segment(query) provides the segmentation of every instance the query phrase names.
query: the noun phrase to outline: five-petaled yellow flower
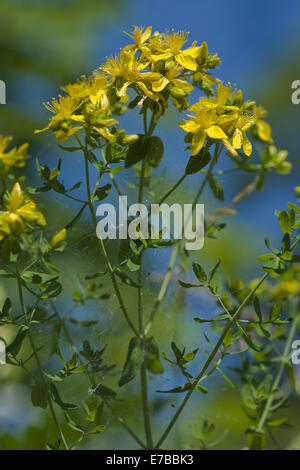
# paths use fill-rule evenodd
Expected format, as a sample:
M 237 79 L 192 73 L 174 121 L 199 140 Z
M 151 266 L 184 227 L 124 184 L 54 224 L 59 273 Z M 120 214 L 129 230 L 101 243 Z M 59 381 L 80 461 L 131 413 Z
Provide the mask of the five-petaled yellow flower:
M 74 98 L 71 96 L 63 96 L 59 95 L 59 99 L 53 98 L 51 102 L 45 103 L 43 104 L 48 110 L 54 114 L 49 124 L 46 128 L 40 130 L 36 130 L 35 133 L 39 133 L 44 131 L 50 129 L 54 132 L 58 141 L 63 142 L 67 140 L 71 136 L 75 134 L 82 126 L 74 126 L 74 122 L 82 122 L 83 116 L 74 113 L 81 107 L 81 100 L 78 98 Z
M 23 193 L 19 183 L 16 183 L 13 188 L 11 193 L 7 193 L 8 197 L 7 211 L 0 212 L 0 240 L 9 235 L 18 235 L 22 233 L 28 224 L 42 226 L 46 225 L 46 220 L 42 213 L 38 211 L 35 203 L 27 198 L 27 196 Z
M 12 141 L 12 137 L 5 137 L 0 134 L 0 173 L 3 166 L 5 171 L 6 167 L 13 167 L 11 166 L 20 167 L 25 167 L 25 161 L 27 157 L 27 152 L 29 144 L 26 143 L 17 148 L 16 147 L 10 150 L 11 151 L 6 151 L 8 147 Z

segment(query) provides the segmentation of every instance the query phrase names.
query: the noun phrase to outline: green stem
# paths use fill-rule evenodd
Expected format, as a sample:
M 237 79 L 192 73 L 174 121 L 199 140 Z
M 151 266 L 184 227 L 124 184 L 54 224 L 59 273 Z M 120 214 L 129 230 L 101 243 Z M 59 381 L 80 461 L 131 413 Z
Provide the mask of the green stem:
M 122 196 L 122 193 L 117 183 L 113 174 L 113 173 L 110 172 L 109 175 L 113 185 L 115 189 L 119 196 Z M 102 157 L 105 164 L 109 167 L 109 164 L 108 166 L 107 161 L 103 152 L 101 152 Z
M 120 308 L 129 326 L 136 336 L 140 336 L 138 331 L 132 322 L 130 318 L 124 303 L 115 275 L 107 254 L 102 238 L 98 237 L 99 244 L 100 250 L 105 262 L 108 271 L 119 303 Z M 97 221 L 92 201 L 91 192 L 90 182 L 88 161 L 87 154 L 87 148 L 83 146 L 79 138 L 76 136 L 78 142 L 84 154 L 85 166 L 86 183 L 88 198 L 88 205 L 91 215 L 93 224 L 96 231 L 97 225 Z
M 164 277 L 159 293 L 152 311 L 150 317 L 149 321 L 145 329 L 145 334 L 147 335 L 150 330 L 151 329 L 154 318 L 165 295 L 168 285 L 170 281 L 174 265 L 176 261 L 178 250 L 178 244 L 176 244 L 172 252 L 170 260 L 165 277 Z
M 146 339 L 144 329 L 143 306 L 142 298 L 143 294 L 142 287 L 138 287 L 138 310 L 139 332 L 143 342 L 144 358 L 140 371 L 140 377 L 142 401 L 143 415 L 147 449 L 153 449 L 153 442 L 150 417 L 150 410 L 148 396 L 147 371 L 145 363 L 145 357 Z M 143 160 L 141 166 L 140 183 L 139 188 L 138 203 L 142 205 L 144 191 L 145 171 L 145 160 Z M 144 126 L 145 136 L 148 137 L 151 135 L 151 130 L 147 131 L 147 109 L 144 112 Z M 138 274 L 138 282 L 139 286 L 142 286 L 142 254 L 140 257 L 140 268 Z M 153 112 L 151 122 L 153 122 Z
M 186 395 L 178 409 L 154 449 L 159 449 L 169 434 L 186 405 L 193 393 L 196 387 L 199 383 L 204 374 L 214 359 L 220 348 L 227 334 L 230 329 L 238 319 L 241 312 L 245 306 L 253 296 L 262 283 L 264 282 L 269 275 L 269 273 L 265 273 L 256 285 L 247 296 L 240 305 L 233 316 L 231 320 L 229 320 L 223 332 L 215 346 L 194 382 L 192 387 Z
M 294 337 L 299 321 L 299 316 L 296 316 L 293 321 L 291 327 L 286 344 L 281 362 L 276 376 L 272 388 L 272 392 L 275 392 L 278 388 L 283 374 L 285 365 L 290 353 L 291 347 Z M 274 393 L 268 398 L 266 403 L 260 419 L 258 425 L 258 430 L 262 430 L 269 415 L 270 409 L 273 403 L 275 397 Z
M 163 203 L 178 187 L 184 180 L 186 178 L 187 174 L 185 173 L 175 184 L 160 200 L 158 203 L 159 205 Z
M 66 193 L 64 193 L 64 196 L 72 200 L 83 204 L 87 204 L 87 202 L 85 201 L 72 196 Z
M 146 448 L 145 445 L 134 432 L 127 424 L 123 418 L 116 412 L 110 403 L 106 399 L 102 397 L 102 399 L 105 404 L 110 410 L 114 416 L 139 445 L 144 449 Z M 65 322 L 61 317 L 53 301 L 52 305 L 54 312 L 63 328 L 64 333 L 67 340 L 72 350 L 77 356 L 79 360 L 80 364 L 83 364 L 77 349 L 73 342 L 70 334 Z M 95 387 L 95 384 L 90 374 L 86 371 L 86 375 L 92 387 Z
M 24 301 L 22 286 L 22 281 L 19 273 L 17 268 L 17 277 L 19 297 L 22 311 L 24 316 L 26 326 L 28 327 L 28 336 L 29 340 L 36 362 L 39 372 L 42 383 L 47 396 L 47 400 L 52 417 L 63 443 L 66 450 L 69 450 L 67 443 L 58 420 L 55 412 L 51 397 L 50 396 L 48 386 L 46 382 L 44 374 L 39 357 L 35 345 L 32 334 L 30 330 L 30 325 L 28 321 L 27 314 Z
M 176 261 L 178 250 L 178 246 L 179 242 L 177 242 L 174 247 L 172 252 L 171 259 L 160 290 L 158 296 L 151 314 L 150 319 L 146 328 L 147 334 L 152 326 L 152 324 L 162 302 L 171 278 L 172 272 Z M 192 211 L 193 211 L 206 185 L 214 167 L 216 163 L 218 155 L 220 145 L 216 144 L 214 155 L 207 172 L 205 177 L 202 182 L 198 191 L 192 204 Z M 178 187 L 180 179 L 173 188 Z M 183 181 L 183 176 L 180 180 Z M 191 216 L 193 215 L 191 211 Z

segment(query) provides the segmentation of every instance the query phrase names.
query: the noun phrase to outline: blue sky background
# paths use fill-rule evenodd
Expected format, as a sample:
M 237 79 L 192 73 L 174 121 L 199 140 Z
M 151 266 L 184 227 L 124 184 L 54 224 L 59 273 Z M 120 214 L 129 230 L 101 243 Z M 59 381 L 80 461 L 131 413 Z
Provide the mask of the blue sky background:
M 191 40 L 207 41 L 210 52 L 217 52 L 222 62 L 215 75 L 225 81 L 229 81 L 242 89 L 246 98 L 258 98 L 260 103 L 270 109 L 269 120 L 273 126 L 275 140 L 279 147 L 288 149 L 295 168 L 289 176 L 269 175 L 264 193 L 254 194 L 243 204 L 237 217 L 231 220 L 237 224 L 231 231 L 240 233 L 241 226 L 247 235 L 243 241 L 245 254 L 252 243 L 258 255 L 264 250 L 264 235 L 270 235 L 274 245 L 279 242 L 280 233 L 274 213 L 274 209 L 283 209 L 286 202 L 294 199 L 293 187 L 300 184 L 300 163 L 298 145 L 300 108 L 291 104 L 291 80 L 300 79 L 300 74 L 281 79 L 286 69 L 299 61 L 300 40 L 299 36 L 300 0 L 253 0 L 248 2 L 239 0 L 216 0 L 212 2 L 200 0 L 122 0 L 118 13 L 99 19 L 86 37 L 78 29 L 78 47 L 85 50 L 84 59 L 80 68 L 81 72 L 88 74 L 102 63 L 106 57 L 117 52 L 128 43 L 128 38 L 122 31 L 132 31 L 133 25 L 152 25 L 154 29 L 162 31 L 174 29 L 190 31 Z M 62 84 L 36 76 L 29 70 L 27 74 L 16 70 L 8 84 L 8 106 L 18 107 L 24 112 L 33 110 L 40 122 L 40 128 L 45 127 L 49 114 L 40 105 L 59 93 Z M 182 152 L 184 133 L 176 126 L 181 117 L 172 110 L 164 116 L 157 132 L 165 142 L 165 154 L 163 166 L 166 177 L 175 182 L 184 170 L 188 156 Z M 57 147 L 54 136 L 32 136 L 33 154 L 53 167 L 62 153 Z M 64 181 L 67 187 L 83 178 L 79 155 L 66 154 L 64 161 Z M 225 176 L 220 179 L 224 185 L 227 202 L 248 180 Z M 133 112 L 121 122 L 129 132 L 141 131 L 141 125 Z M 47 33 L 46 42 L 42 42 L 38 52 L 44 56 L 51 49 L 52 35 Z M 163 256 L 153 257 L 152 264 L 153 269 L 161 269 L 161 264 L 170 257 L 166 251 Z M 187 307 L 188 313 L 195 312 L 200 300 L 191 294 Z M 188 192 L 199 186 L 197 175 L 182 187 Z M 30 42 L 25 35 L 21 39 L 25 55 L 30 52 Z M 248 275 L 258 274 L 259 268 L 254 259 Z M 210 204 L 211 196 L 208 190 L 204 194 L 205 203 Z M 221 166 L 229 166 L 230 160 L 224 155 Z M 51 0 L 35 2 L 39 4 L 56 3 Z M 175 282 L 171 289 L 170 300 L 177 286 Z M 131 174 L 129 170 L 124 179 L 129 179 Z M 37 174 L 33 163 L 32 175 Z M 70 55 L 69 64 L 74 59 Z M 239 264 L 244 264 L 240 257 Z M 197 341 L 199 333 L 196 329 Z
M 155 30 L 189 30 L 191 39 L 200 42 L 207 41 L 210 52 L 217 52 L 223 62 L 215 74 L 220 78 L 235 84 L 242 89 L 246 98 L 259 98 L 260 103 L 264 106 L 264 97 L 270 88 L 276 87 L 277 76 L 294 54 L 296 62 L 299 38 L 300 2 L 296 1 L 283 2 L 279 0 L 254 0 L 250 2 L 235 0 L 216 0 L 212 2 L 192 0 L 181 1 L 163 0 L 142 1 L 137 0 L 127 3 L 117 18 L 97 32 L 101 46 L 100 51 L 95 41 L 92 58 L 92 67 L 97 66 L 105 57 L 117 51 L 127 43 L 127 37 L 121 31 L 131 31 L 131 25 L 152 25 Z M 298 144 L 297 139 L 300 107 L 292 105 L 290 99 L 290 80 L 279 84 L 286 88 L 285 102 L 281 114 L 280 109 L 270 110 L 268 118 L 274 128 L 275 139 L 278 146 L 290 150 L 290 157 L 296 164 L 291 175 L 284 177 L 274 175 L 269 177 L 263 196 L 255 193 L 244 205 L 239 220 L 261 231 L 261 235 L 272 232 L 279 237 L 274 210 L 281 207 L 294 196 L 293 191 L 294 186 L 299 183 L 299 170 L 297 150 Z M 166 144 L 166 153 L 164 164 L 172 165 L 172 172 L 180 174 L 186 162 L 186 154 L 182 154 L 183 133 L 174 126 L 175 122 L 166 118 L 162 131 Z M 234 195 L 236 188 L 235 183 L 227 186 L 225 176 L 223 180 L 227 196 Z

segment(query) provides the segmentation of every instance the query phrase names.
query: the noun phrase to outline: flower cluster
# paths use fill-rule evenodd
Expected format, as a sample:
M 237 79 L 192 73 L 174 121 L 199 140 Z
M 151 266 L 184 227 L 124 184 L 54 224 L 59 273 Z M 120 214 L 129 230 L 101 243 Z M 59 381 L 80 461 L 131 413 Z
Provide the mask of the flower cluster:
M 109 128 L 118 122 L 115 118 L 125 111 L 125 104 L 129 101 L 128 88 L 132 89 L 136 95 L 128 107 L 142 106 L 146 100 L 155 109 L 156 117 L 160 116 L 168 106 L 168 100 L 171 95 L 174 105 L 181 111 L 187 109 L 189 105 L 188 98 L 195 85 L 206 90 L 211 88 L 218 80 L 211 76 L 209 70 L 215 68 L 220 61 L 217 55 L 210 55 L 205 42 L 198 47 L 195 42 L 189 47 L 183 48 L 188 40 L 188 34 L 184 32 L 160 33 L 152 32 L 152 27 L 142 28 L 135 27 L 133 33 L 128 35 L 135 41 L 123 49 L 119 55 L 110 58 L 89 77 L 84 76 L 74 84 L 69 84 L 63 88 L 65 95 L 44 104 L 47 109 L 54 114 L 47 127 L 37 132 L 42 132 L 48 129 L 53 131 L 58 141 L 63 142 L 83 128 L 90 134 L 96 133 L 110 143 L 117 140 L 115 129 Z
M 46 225 L 46 220 L 42 213 L 38 211 L 36 205 L 33 201 L 28 199 L 27 195 L 23 193 L 19 183 L 16 183 L 13 188 L 11 193 L 7 192 L 7 203 L 6 201 L 7 210 L 3 212 L 0 212 L 0 241 L 4 239 L 6 236 L 13 235 L 18 235 L 22 233 L 28 225 L 35 225 L 42 226 Z
M 230 84 L 218 83 L 216 87 L 216 92 L 214 96 L 208 97 L 201 97 L 198 102 L 192 105 L 187 120 L 182 121 L 179 125 L 187 134 L 185 141 L 191 145 L 187 148 L 192 151 L 192 155 L 197 155 L 208 139 L 208 144 L 218 140 L 222 142 L 232 156 L 238 156 L 241 148 L 244 155 L 249 156 L 252 154 L 252 145 L 246 133 L 251 128 L 253 129 L 252 136 L 263 143 L 272 144 L 271 129 L 270 125 L 261 118 L 266 114 L 262 107 L 257 107 L 255 102 L 244 102 L 241 90 L 238 91 L 232 88 Z
M 188 33 L 182 31 L 161 33 L 153 31 L 151 27 L 135 27 L 132 33 L 127 33 L 133 42 L 124 47 L 117 56 L 110 57 L 89 77 L 82 76 L 80 80 L 63 88 L 65 95 L 54 99 L 44 106 L 54 114 L 47 128 L 53 131 L 58 141 L 63 142 L 83 128 L 89 138 L 108 146 L 110 154 L 116 154 L 121 158 L 124 154 L 123 148 L 134 141 L 138 136 L 128 136 L 124 130 L 114 127 L 119 122 L 116 118 L 126 110 L 126 105 L 131 109 L 138 106 L 151 109 L 155 120 L 164 113 L 169 104 L 170 98 L 180 112 L 189 108 L 189 116 L 178 124 L 187 133 L 185 140 L 193 156 L 197 155 L 203 147 L 221 141 L 231 156 L 251 156 L 253 148 L 248 136 L 248 130 L 253 139 L 267 145 L 270 149 L 269 154 L 273 153 L 267 164 L 268 168 L 275 168 L 277 172 L 285 173 L 290 170 L 290 164 L 286 161 L 287 153 L 278 152 L 275 157 L 270 125 L 264 119 L 266 111 L 253 101 L 244 101 L 242 92 L 212 76 L 210 71 L 219 65 L 220 60 L 216 54 L 210 54 L 206 42 L 199 45 L 194 41 L 188 46 Z M 196 88 L 201 91 L 202 95 L 197 102 L 190 106 L 189 101 L 190 94 Z M 133 92 L 132 101 L 130 96 Z
M 12 137 L 5 137 L 0 134 L 0 173 L 7 173 L 10 167 L 24 167 L 27 156 L 28 144 L 24 144 L 19 147 L 15 147 L 8 152 L 7 149 L 12 141 Z

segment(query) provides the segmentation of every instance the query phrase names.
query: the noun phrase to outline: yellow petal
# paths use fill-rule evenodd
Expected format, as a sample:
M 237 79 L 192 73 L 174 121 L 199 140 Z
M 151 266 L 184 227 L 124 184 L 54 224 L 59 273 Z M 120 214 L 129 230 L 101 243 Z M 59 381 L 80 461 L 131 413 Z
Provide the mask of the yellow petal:
M 262 120 L 258 120 L 256 123 L 257 127 L 258 135 L 260 139 L 264 142 L 271 144 L 273 143 L 273 140 L 271 136 L 271 131 L 272 133 L 271 127 L 267 122 Z
M 142 44 L 143 43 L 148 40 L 151 36 L 152 32 L 152 28 L 151 26 L 147 27 L 141 37 Z
M 194 88 L 193 85 L 188 82 L 184 80 L 177 79 L 173 79 L 172 82 L 172 84 L 178 88 L 182 89 L 185 94 L 190 93 L 193 89 Z
M 34 133 L 37 134 L 41 133 L 49 129 L 49 126 L 48 126 L 44 128 L 39 130 L 35 130 Z
M 238 156 L 238 155 L 237 151 L 233 148 L 228 139 L 223 139 L 222 141 L 224 145 L 231 155 L 232 154 L 234 156 Z
M 180 128 L 184 130 L 185 132 L 189 132 L 193 133 L 197 132 L 200 128 L 201 127 L 196 121 L 192 121 L 192 120 L 190 121 L 181 121 L 179 124 Z
M 172 57 L 172 53 L 170 52 L 165 52 L 167 53 L 157 54 L 158 55 L 153 54 L 149 55 L 149 57 L 152 62 L 156 62 L 162 60 L 167 60 Z
M 201 51 L 201 46 L 197 46 L 199 47 L 191 47 L 183 51 L 182 50 L 180 55 L 187 55 L 193 57 L 195 60 L 198 57 Z
M 232 144 L 234 149 L 239 149 L 242 147 L 243 141 L 243 135 L 240 129 L 236 128 L 233 137 Z
M 84 120 L 84 116 L 82 115 L 72 115 L 71 118 L 72 120 L 78 122 L 78 121 L 82 121 Z
M 127 91 L 128 87 L 130 84 L 130 82 L 126 81 L 128 82 L 125 82 L 121 89 L 117 92 L 117 96 L 121 97 L 125 97 L 127 95 Z
M 227 137 L 223 130 L 219 126 L 215 125 L 213 125 L 207 129 L 207 133 L 210 138 L 215 139 L 227 139 Z
M 162 77 L 161 79 L 157 80 L 152 83 L 152 90 L 155 92 L 159 92 L 161 91 L 168 85 L 169 81 L 166 77 Z
M 196 61 L 192 56 L 181 53 L 182 54 L 178 54 L 175 58 L 178 63 L 185 68 L 192 71 L 196 71 L 198 67 L 198 65 Z
M 246 156 L 250 156 L 252 153 L 252 145 L 247 136 L 245 132 L 243 134 L 243 150 Z
M 206 137 L 206 132 L 204 131 L 200 131 L 194 135 L 192 142 L 192 156 L 194 156 L 198 154 L 203 147 Z
M 9 208 L 11 212 L 13 212 L 17 211 L 17 210 L 20 205 L 22 201 L 23 197 L 22 191 L 19 183 L 15 183 L 15 184 L 11 193 L 10 198 L 10 203 Z
M 109 141 L 113 140 L 114 136 L 111 133 L 108 128 L 102 127 L 104 128 L 100 128 L 94 127 L 95 130 L 104 138 Z

